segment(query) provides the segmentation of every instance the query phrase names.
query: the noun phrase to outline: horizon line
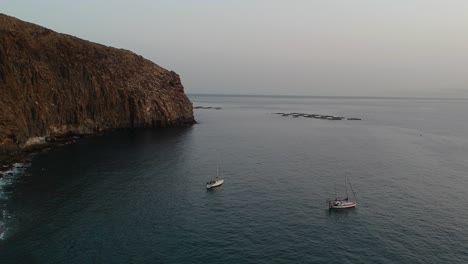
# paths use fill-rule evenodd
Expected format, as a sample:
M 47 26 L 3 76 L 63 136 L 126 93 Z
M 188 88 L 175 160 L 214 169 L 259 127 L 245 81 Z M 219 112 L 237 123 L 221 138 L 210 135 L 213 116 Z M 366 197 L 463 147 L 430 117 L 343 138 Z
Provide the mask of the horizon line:
M 226 94 L 218 93 L 220 94 L 214 93 L 186 93 L 187 96 L 206 96 L 219 97 L 223 96 L 232 97 L 279 97 L 302 98 L 321 98 L 325 99 L 327 98 L 332 99 L 332 98 L 367 99 L 408 99 L 431 100 L 442 99 L 445 100 L 468 100 L 468 97 L 427 97 L 405 96 L 356 96 L 342 95 L 344 96 L 338 95 L 282 95 L 260 94 Z

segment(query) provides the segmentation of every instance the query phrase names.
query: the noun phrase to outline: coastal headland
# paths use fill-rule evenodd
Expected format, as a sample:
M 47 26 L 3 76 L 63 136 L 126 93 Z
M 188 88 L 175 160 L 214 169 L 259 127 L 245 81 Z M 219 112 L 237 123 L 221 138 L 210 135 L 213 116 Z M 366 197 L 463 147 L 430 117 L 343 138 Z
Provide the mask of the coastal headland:
M 0 168 L 20 158 L 33 149 L 48 147 L 57 143 L 69 142 L 77 137 L 105 132 L 113 129 L 158 127 L 188 125 L 195 123 L 192 104 L 186 95 L 178 74 L 173 71 L 167 70 L 147 59 L 130 51 L 106 46 L 64 34 L 2 14 L 0 16 Z

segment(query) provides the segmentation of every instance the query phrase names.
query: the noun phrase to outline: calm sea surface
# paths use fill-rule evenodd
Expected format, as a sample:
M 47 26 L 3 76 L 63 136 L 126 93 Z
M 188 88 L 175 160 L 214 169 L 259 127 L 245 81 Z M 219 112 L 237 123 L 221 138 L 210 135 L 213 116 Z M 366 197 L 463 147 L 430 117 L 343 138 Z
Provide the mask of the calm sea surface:
M 191 127 L 115 132 L 108 135 L 80 140 L 76 143 L 35 156 L 30 164 L 22 165 L 0 179 L 0 263 L 433 263 L 468 263 L 468 100 L 259 97 L 191 96 L 194 105 L 223 107 L 221 110 L 194 110 L 199 123 Z M 356 209 L 339 212 L 329 211 L 324 201 L 334 195 L 334 185 L 343 194 L 346 175 L 351 180 L 359 203 Z M 278 116 L 273 112 L 300 112 L 364 118 L 362 121 L 332 121 Z M 205 182 L 215 175 L 218 161 L 225 179 L 224 187 L 211 191 L 205 189 Z

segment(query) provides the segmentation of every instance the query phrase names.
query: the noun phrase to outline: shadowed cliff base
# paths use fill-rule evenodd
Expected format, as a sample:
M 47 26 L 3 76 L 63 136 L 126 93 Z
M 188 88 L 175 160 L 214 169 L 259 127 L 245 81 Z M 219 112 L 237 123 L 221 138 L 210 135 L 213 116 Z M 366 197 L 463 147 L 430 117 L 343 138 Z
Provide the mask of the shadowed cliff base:
M 0 162 L 24 155 L 25 151 L 38 147 L 43 147 L 55 142 L 67 141 L 75 136 L 89 135 L 114 129 L 125 128 L 159 127 L 194 124 L 192 104 L 186 95 L 178 74 L 165 69 L 130 51 L 105 46 L 53 31 L 0 13 Z

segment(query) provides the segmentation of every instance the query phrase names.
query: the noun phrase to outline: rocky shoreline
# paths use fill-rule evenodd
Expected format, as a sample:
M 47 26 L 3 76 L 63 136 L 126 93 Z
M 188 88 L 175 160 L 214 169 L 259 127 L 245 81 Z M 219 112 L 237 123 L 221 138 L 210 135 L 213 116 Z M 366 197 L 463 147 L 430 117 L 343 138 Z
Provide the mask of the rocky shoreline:
M 131 129 L 132 128 L 119 128 L 117 129 L 110 129 L 108 130 L 85 134 L 70 134 L 66 136 L 52 137 L 45 137 L 45 140 L 38 143 L 27 146 L 26 147 L 18 148 L 11 152 L 0 154 L 0 179 L 3 175 L 2 172 L 8 171 L 14 168 L 15 164 L 26 164 L 31 162 L 33 156 L 58 148 L 74 143 L 81 139 L 86 138 L 101 136 L 114 132 L 119 131 Z M 197 123 L 194 119 L 193 122 L 189 122 L 181 123 L 171 126 L 189 126 Z
M 21 149 L 21 148 L 11 153 L 0 155 L 0 179 L 2 176 L 2 172 L 8 171 L 14 168 L 15 164 L 20 164 L 29 163 L 33 156 L 50 150 L 59 147 L 75 143 L 78 139 L 85 137 L 85 134 L 80 136 L 76 136 L 57 138 L 47 138 L 46 142 L 32 145 Z M 102 134 L 93 134 L 88 136 L 97 136 Z

